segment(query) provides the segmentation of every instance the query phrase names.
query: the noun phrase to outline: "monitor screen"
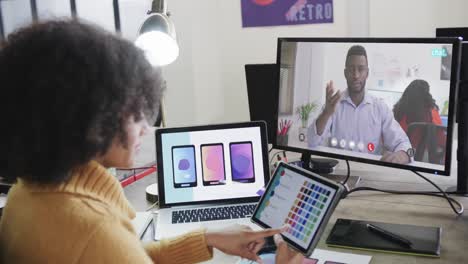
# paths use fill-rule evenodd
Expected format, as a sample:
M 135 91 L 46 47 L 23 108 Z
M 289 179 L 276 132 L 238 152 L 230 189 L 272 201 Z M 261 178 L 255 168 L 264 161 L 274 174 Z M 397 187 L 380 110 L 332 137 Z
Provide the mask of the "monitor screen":
M 248 122 L 231 124 L 160 129 L 156 131 L 158 170 L 158 178 L 160 197 L 164 198 L 164 205 L 186 204 L 210 201 L 216 202 L 243 199 L 256 199 L 260 197 L 259 191 L 264 187 L 269 179 L 266 134 L 266 126 L 264 122 Z
M 273 64 L 249 64 L 245 65 L 245 71 L 247 88 L 249 105 L 250 119 L 252 121 L 263 120 L 267 122 L 268 142 L 272 144 L 275 137 L 276 119 L 276 114 L 277 108 L 276 104 L 278 100 L 278 88 L 277 75 L 278 67 L 274 62 Z
M 456 38 L 416 39 L 349 39 L 281 38 L 278 42 L 279 91 L 277 129 L 275 146 L 279 148 L 394 167 L 446 175 L 450 174 L 451 146 L 456 87 L 458 78 L 460 39 Z

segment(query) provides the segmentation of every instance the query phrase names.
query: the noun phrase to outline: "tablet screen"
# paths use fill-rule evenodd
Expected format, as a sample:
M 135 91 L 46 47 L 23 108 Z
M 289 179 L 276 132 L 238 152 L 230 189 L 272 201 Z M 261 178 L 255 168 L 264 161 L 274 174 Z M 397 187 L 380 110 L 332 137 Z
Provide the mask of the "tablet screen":
M 267 226 L 273 228 L 278 228 L 286 224 L 290 224 L 286 232 L 282 233 L 287 240 L 303 251 L 307 251 L 317 234 L 328 213 L 331 213 L 332 202 L 336 204 L 335 197 L 340 186 L 316 177 L 309 172 L 304 171 L 283 163 L 276 171 L 269 184 L 258 206 L 253 218 Z

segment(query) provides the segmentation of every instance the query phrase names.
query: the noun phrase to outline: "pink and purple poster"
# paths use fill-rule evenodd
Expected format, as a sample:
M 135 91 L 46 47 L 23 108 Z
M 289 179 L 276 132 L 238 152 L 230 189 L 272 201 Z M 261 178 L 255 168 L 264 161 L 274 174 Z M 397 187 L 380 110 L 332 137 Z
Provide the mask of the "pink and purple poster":
M 267 26 L 288 25 L 306 24 L 329 23 L 333 23 L 333 0 L 241 0 L 242 20 L 243 27 L 254 27 Z

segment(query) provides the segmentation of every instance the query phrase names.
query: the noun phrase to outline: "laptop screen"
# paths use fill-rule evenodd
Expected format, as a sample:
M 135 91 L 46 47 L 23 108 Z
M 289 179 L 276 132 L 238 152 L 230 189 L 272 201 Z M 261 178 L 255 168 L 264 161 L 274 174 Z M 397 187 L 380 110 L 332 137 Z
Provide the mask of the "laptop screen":
M 175 205 L 204 203 L 209 202 L 224 202 L 257 201 L 259 197 L 258 191 L 265 186 L 269 178 L 266 127 L 265 122 L 248 122 L 244 123 L 204 126 L 160 129 L 156 131 L 158 178 L 160 198 L 160 206 L 165 207 Z

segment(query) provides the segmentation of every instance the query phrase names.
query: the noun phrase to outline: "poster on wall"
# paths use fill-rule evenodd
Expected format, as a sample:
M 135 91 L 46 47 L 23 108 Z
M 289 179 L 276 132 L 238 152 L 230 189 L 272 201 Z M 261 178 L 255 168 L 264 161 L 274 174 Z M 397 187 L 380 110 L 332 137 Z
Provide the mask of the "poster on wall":
M 333 23 L 333 0 L 241 0 L 242 23 L 244 27 L 255 27 L 268 26 L 289 25 L 308 24 L 329 23 Z

